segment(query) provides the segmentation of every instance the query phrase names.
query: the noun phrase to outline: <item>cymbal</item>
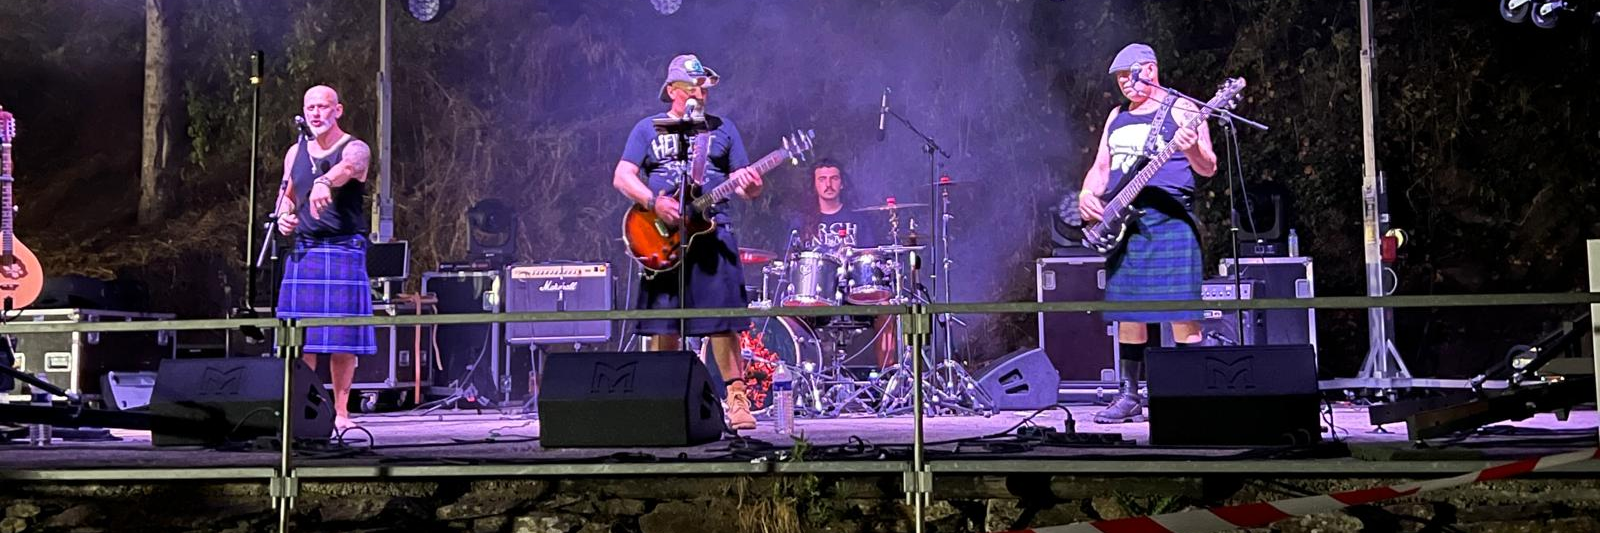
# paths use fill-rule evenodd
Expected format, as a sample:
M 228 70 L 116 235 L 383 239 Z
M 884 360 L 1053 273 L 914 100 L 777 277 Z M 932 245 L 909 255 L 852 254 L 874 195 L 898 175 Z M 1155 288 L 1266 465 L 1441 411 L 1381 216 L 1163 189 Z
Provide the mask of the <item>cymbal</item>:
M 762 264 L 770 262 L 778 258 L 780 254 L 768 250 L 752 248 L 740 247 L 738 251 L 741 264 Z
M 924 245 L 883 245 L 875 247 L 861 248 L 854 249 L 858 251 L 875 251 L 889 253 L 899 253 L 922 250 L 927 246 Z
M 923 203 L 886 203 L 886 204 L 857 208 L 852 210 L 857 212 L 876 211 L 886 211 L 907 208 L 918 208 L 927 207 L 931 204 Z

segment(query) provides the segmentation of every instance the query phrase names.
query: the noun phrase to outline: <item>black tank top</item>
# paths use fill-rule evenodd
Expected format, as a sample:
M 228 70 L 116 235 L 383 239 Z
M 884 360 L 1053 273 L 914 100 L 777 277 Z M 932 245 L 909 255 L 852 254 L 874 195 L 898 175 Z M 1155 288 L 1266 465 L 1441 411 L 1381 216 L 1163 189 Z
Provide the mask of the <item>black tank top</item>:
M 331 189 L 333 201 L 320 216 L 320 220 L 312 217 L 308 199 L 315 180 L 341 161 L 344 148 L 356 138 L 348 135 L 337 143 L 325 159 L 311 158 L 308 148 L 308 143 L 303 137 L 298 146 L 298 153 L 290 172 L 295 193 L 294 200 L 299 223 L 295 231 L 297 236 L 324 238 L 366 234 L 369 230 L 365 214 L 365 195 L 364 182 L 352 179 L 342 186 Z

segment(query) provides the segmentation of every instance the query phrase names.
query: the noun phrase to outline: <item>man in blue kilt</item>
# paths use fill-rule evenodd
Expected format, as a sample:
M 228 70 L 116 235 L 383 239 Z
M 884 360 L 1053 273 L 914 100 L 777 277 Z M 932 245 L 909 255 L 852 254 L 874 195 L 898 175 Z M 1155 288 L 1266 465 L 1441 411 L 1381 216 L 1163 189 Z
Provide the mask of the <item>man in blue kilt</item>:
M 1142 189 L 1132 205 L 1146 213 L 1130 226 L 1125 246 L 1108 259 L 1107 301 L 1199 300 L 1203 274 L 1199 233 L 1194 210 L 1195 175 L 1213 176 L 1218 162 L 1204 121 L 1196 128 L 1181 128 L 1199 116 L 1199 106 L 1162 88 L 1155 53 L 1147 44 L 1129 44 L 1116 55 L 1109 69 L 1127 102 L 1110 110 L 1102 135 L 1095 162 L 1087 174 L 1079 198 L 1080 213 L 1087 222 L 1101 220 L 1105 199 L 1117 193 L 1140 169 L 1136 166 L 1170 142 L 1179 149 Z M 1170 323 L 1175 341 L 1181 345 L 1201 342 L 1200 311 L 1136 311 L 1104 313 L 1107 320 L 1117 323 L 1120 358 L 1120 393 L 1110 406 L 1094 415 L 1095 423 L 1144 422 L 1145 399 L 1137 390 L 1151 324 Z
M 303 115 L 310 133 L 288 149 L 284 161 L 284 176 L 275 212 L 280 233 L 294 236 L 294 246 L 287 257 L 276 316 L 290 318 L 372 317 L 370 287 L 366 267 L 367 227 L 364 184 L 371 156 L 368 145 L 343 131 L 337 122 L 344 111 L 334 90 L 324 85 L 308 89 L 303 98 Z M 318 354 L 328 354 L 336 412 L 336 428 L 342 431 L 355 426 L 348 412 L 349 394 L 357 364 L 356 356 L 377 353 L 373 326 L 338 326 L 307 328 L 303 350 L 305 363 L 315 370 Z
M 664 222 L 675 227 L 686 213 L 673 194 L 691 175 L 689 163 L 677 156 L 688 151 L 680 134 L 656 131 L 655 119 L 682 119 L 688 114 L 691 100 L 704 111 L 709 91 L 721 78 L 691 53 L 675 57 L 666 69 L 666 76 L 658 95 L 668 109 L 636 121 L 613 173 L 613 186 L 631 201 L 653 212 Z M 715 203 L 710 214 L 718 229 L 694 239 L 679 267 L 685 269 L 683 295 L 679 290 L 679 272 L 674 270 L 641 279 L 638 306 L 643 309 L 712 308 L 745 307 L 748 302 L 728 200 Z M 687 320 L 686 331 L 680 331 L 678 319 L 639 320 L 637 332 L 649 336 L 652 350 L 678 350 L 683 335 L 708 337 L 710 350 L 727 385 L 725 412 L 730 429 L 747 430 L 756 428 L 743 378 L 744 368 L 737 332 L 749 330 L 748 318 L 700 318 Z M 759 196 L 763 185 L 760 174 L 752 168 L 741 136 L 731 119 L 706 113 L 705 122 L 710 135 L 702 186 L 707 192 L 731 179 L 741 183 L 735 193 L 746 200 Z

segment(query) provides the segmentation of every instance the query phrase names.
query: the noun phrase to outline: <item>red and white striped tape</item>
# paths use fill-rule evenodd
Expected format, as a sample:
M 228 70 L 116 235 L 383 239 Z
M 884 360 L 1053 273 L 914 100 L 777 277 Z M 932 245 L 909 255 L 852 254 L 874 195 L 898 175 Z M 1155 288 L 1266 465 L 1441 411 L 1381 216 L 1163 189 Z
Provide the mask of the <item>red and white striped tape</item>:
M 1291 499 L 1274 502 L 1255 503 L 1142 517 L 1128 518 L 1030 529 L 1001 533 L 1203 533 L 1262 527 L 1287 518 L 1330 512 L 1350 506 L 1360 505 L 1478 482 L 1501 479 L 1600 457 L 1600 449 L 1585 450 L 1517 461 L 1449 478 Z

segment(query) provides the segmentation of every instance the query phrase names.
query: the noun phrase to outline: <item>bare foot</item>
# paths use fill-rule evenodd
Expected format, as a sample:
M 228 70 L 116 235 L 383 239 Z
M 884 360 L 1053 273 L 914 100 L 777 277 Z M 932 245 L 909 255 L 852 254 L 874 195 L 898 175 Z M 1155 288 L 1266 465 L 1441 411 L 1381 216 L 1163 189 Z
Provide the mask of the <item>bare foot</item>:
M 351 418 L 344 416 L 338 416 L 335 421 L 335 427 L 337 431 L 342 433 L 351 429 L 361 427 L 360 425 L 354 422 Z

